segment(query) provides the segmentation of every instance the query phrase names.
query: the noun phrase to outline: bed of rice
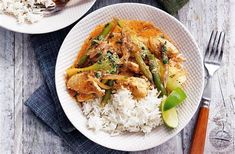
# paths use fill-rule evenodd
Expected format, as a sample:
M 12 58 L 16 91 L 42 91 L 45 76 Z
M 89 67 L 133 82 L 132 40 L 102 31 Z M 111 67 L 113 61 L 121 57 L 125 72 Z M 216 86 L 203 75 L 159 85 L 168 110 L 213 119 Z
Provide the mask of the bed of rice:
M 154 128 L 162 124 L 161 113 L 159 110 L 159 107 L 161 102 L 161 98 L 157 98 L 157 89 L 149 90 L 148 95 L 144 98 L 140 100 L 133 99 L 130 91 L 126 89 L 122 89 L 113 94 L 109 102 L 104 108 L 100 107 L 100 99 L 96 99 L 91 101 L 84 102 L 82 109 L 84 114 L 87 118 L 87 124 L 88 128 L 97 131 L 99 130 L 107 132 L 113 135 L 116 135 L 125 132 L 140 132 L 149 133 Z

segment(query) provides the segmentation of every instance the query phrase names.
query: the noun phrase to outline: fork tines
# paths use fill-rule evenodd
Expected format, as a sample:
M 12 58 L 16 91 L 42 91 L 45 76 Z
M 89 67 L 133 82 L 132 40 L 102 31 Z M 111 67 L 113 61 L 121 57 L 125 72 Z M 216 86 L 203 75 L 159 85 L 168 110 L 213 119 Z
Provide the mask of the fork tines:
M 222 59 L 224 46 L 225 38 L 225 34 L 224 32 L 212 31 L 208 45 L 204 56 L 204 60 L 211 63 L 220 63 L 221 59 Z

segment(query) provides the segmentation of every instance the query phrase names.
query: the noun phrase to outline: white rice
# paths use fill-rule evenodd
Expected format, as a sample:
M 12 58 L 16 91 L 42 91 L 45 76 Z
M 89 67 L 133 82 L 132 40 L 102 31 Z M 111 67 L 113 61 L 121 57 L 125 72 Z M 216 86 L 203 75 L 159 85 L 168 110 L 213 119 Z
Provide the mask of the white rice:
M 149 91 L 148 95 L 144 98 L 138 101 L 134 99 L 129 90 L 125 89 L 117 90 L 117 93 L 113 94 L 109 103 L 104 107 L 100 107 L 100 99 L 96 99 L 92 101 L 88 101 L 83 103 L 82 109 L 84 114 L 87 118 L 87 124 L 88 128 L 97 131 L 99 130 L 107 132 L 114 135 L 119 134 L 123 132 L 140 132 L 149 133 L 154 128 L 162 124 L 161 113 L 159 110 L 159 107 L 161 102 L 161 98 L 157 98 L 157 93 L 158 93 L 156 89 L 150 90 Z
M 27 22 L 30 23 L 34 23 L 40 20 L 43 16 L 43 12 L 41 8 L 36 8 L 35 4 L 41 4 L 45 6 L 46 7 L 50 6 L 54 6 L 56 4 L 51 0 L 0 0 L 0 14 L 4 13 L 2 14 L 12 15 L 16 18 L 19 23 L 23 23 Z M 3 22 L 2 20 L 1 22 Z

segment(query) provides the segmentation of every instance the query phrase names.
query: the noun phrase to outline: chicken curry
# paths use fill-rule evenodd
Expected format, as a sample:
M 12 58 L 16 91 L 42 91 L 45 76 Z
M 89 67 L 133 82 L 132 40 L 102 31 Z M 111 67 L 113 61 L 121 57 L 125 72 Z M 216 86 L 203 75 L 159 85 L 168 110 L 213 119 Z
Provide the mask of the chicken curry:
M 67 88 L 72 96 L 74 96 L 78 102 L 82 102 L 99 97 L 101 100 L 101 105 L 105 105 L 108 101 L 113 93 L 119 89 L 124 87 L 131 91 L 131 93 L 135 99 L 141 99 L 146 97 L 149 89 L 156 88 L 161 96 L 167 95 L 177 87 L 180 87 L 186 80 L 186 72 L 182 65 L 185 59 L 168 36 L 150 22 L 134 20 L 129 20 L 113 19 L 113 20 L 104 25 L 97 26 L 90 34 L 83 44 L 73 65 L 66 70 L 66 82 Z

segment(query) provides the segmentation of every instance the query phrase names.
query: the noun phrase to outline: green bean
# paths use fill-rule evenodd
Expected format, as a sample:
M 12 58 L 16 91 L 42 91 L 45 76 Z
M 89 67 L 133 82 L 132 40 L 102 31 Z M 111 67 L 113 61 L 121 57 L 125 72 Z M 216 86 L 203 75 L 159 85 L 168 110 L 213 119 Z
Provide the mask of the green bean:
M 104 28 L 100 34 L 95 38 L 93 39 L 85 54 L 86 55 L 83 55 L 80 59 L 78 63 L 78 67 L 79 67 L 85 63 L 89 56 L 88 55 L 89 51 L 96 43 L 98 41 L 104 40 L 109 33 L 113 28 L 115 24 L 112 22 L 107 23 L 104 27 Z
M 159 73 L 159 67 L 156 60 L 155 56 L 147 50 L 147 56 L 149 60 L 150 67 L 150 71 L 151 71 L 153 77 L 153 81 L 156 87 L 160 92 L 161 90 L 160 96 L 166 95 L 166 90 L 161 81 Z
M 167 52 L 166 42 L 167 43 L 166 41 L 162 46 L 162 58 L 163 64 L 168 64 L 168 60 L 169 61 L 166 51 Z
M 156 57 L 152 54 L 144 44 L 144 43 L 140 41 L 137 38 L 136 40 L 138 41 L 139 47 L 140 48 L 142 53 L 146 53 L 145 54 L 147 57 L 149 61 L 149 68 L 152 76 L 153 82 L 158 90 L 159 91 L 161 91 L 160 96 L 165 95 L 166 95 L 166 90 L 164 86 L 161 81 L 159 73 L 159 66 L 158 66 Z
M 107 36 L 114 26 L 114 23 L 112 22 L 108 23 L 104 26 L 103 32 L 102 30 L 101 34 L 97 37 L 97 41 L 98 39 L 99 41 L 105 39 L 106 35 Z
M 112 89 L 107 89 L 106 91 L 105 89 L 105 94 L 102 98 L 101 102 L 101 106 L 104 107 L 108 102 L 108 101 L 111 97 Z M 113 86 L 113 82 L 115 81 L 109 80 L 108 79 L 108 84 L 109 86 Z
M 105 84 L 109 81 L 106 79 L 102 79 L 102 81 L 101 82 Z
M 117 21 L 118 26 L 122 28 L 123 28 L 123 22 L 120 20 L 116 19 Z
M 102 99 L 101 104 L 102 108 L 103 107 L 107 104 L 109 99 L 111 98 L 111 94 L 112 90 L 111 89 L 107 89 L 106 91 L 105 89 L 105 94 Z
M 88 58 L 88 55 L 86 54 L 82 56 L 79 61 L 77 65 L 79 66 L 77 67 L 79 67 L 85 63 Z
M 135 56 L 136 61 L 140 68 L 140 69 L 145 76 L 146 77 L 148 77 L 146 78 L 152 82 L 153 80 L 152 75 L 148 67 L 145 63 L 140 54 L 141 53 L 135 52 L 133 52 L 134 58 Z

